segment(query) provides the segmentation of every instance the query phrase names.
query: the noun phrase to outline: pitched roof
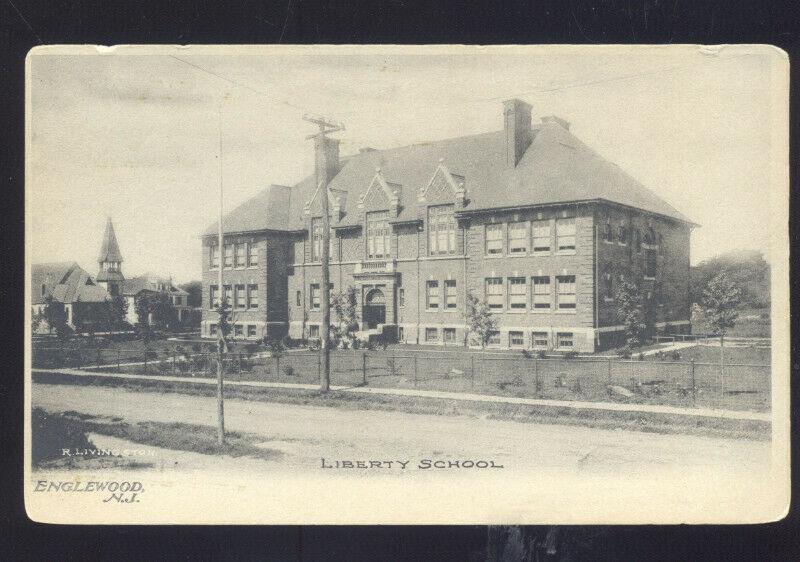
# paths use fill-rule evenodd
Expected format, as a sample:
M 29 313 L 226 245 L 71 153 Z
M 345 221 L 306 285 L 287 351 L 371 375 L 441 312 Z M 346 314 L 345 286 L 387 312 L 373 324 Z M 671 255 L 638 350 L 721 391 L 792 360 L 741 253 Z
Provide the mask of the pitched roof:
M 31 270 L 31 279 L 32 287 L 31 292 L 32 304 L 42 304 L 47 296 L 51 296 L 55 300 L 63 303 L 86 302 L 103 302 L 109 298 L 107 291 L 103 288 L 96 285 L 89 274 L 75 262 L 63 262 L 57 263 L 33 264 Z M 43 295 L 42 286 L 45 290 Z
M 140 276 L 124 279 L 122 286 L 122 294 L 127 295 L 135 295 L 145 290 L 152 291 L 158 291 L 158 286 L 163 285 L 168 292 L 179 294 L 189 294 L 173 285 L 171 277 L 159 276 L 150 273 L 146 273 Z
M 119 262 L 123 261 L 116 237 L 112 221 L 109 216 L 106 224 L 103 241 L 98 260 L 98 262 Z
M 567 123 L 561 119 L 547 118 L 533 128 L 533 140 L 515 168 L 506 166 L 506 135 L 504 130 L 384 150 L 365 151 L 349 157 L 329 184 L 329 188 L 347 192 L 348 208 L 336 227 L 356 223 L 355 204 L 372 183 L 378 167 L 387 182 L 399 184 L 401 212 L 396 220 L 416 219 L 418 191 L 426 186 L 441 162 L 455 175 L 463 177 L 467 203 L 464 212 L 503 208 L 601 200 L 633 207 L 681 221 L 691 222 L 688 218 L 617 166 L 603 158 L 569 132 Z M 262 230 L 299 230 L 304 228 L 303 206 L 314 196 L 314 181 L 312 175 L 293 187 L 271 186 L 229 213 L 223 220 L 224 232 L 244 232 Z M 206 234 L 216 233 L 216 223 L 207 229 Z

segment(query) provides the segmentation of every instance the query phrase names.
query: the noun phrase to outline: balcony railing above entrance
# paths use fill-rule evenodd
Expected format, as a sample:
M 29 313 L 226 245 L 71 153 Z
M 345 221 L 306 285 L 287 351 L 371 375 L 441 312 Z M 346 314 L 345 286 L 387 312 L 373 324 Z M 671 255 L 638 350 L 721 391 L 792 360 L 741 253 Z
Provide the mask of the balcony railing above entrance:
M 385 259 L 383 260 L 365 260 L 355 264 L 354 274 L 387 274 L 395 273 L 396 269 L 396 262 L 392 259 Z

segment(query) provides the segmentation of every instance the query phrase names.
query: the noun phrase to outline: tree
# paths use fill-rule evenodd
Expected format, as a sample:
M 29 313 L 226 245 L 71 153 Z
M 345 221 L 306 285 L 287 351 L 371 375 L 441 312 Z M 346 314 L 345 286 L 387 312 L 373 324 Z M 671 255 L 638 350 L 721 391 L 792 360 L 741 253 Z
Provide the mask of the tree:
M 741 302 L 741 291 L 734 282 L 727 272 L 723 271 L 711 279 L 703 292 L 702 302 L 703 316 L 714 334 L 720 336 L 720 372 L 724 383 L 724 339 L 726 334 L 735 324 L 738 317 L 737 309 Z
M 352 347 L 355 340 L 355 334 L 358 329 L 358 321 L 356 307 L 357 295 L 357 291 L 355 287 L 349 286 L 345 292 L 340 292 L 335 295 L 332 300 L 332 305 L 336 318 L 336 322 L 332 327 L 332 334 L 334 339 L 344 347 L 348 346 Z
M 170 294 L 163 292 L 142 292 L 135 299 L 135 309 L 137 317 L 137 325 L 140 330 L 145 329 L 150 329 L 151 324 L 150 320 L 152 317 L 152 323 L 172 330 L 178 323 L 177 313 L 171 299 Z
M 109 301 L 107 301 L 108 311 L 108 322 L 110 328 L 119 328 L 126 324 L 126 318 L 129 306 L 127 299 L 121 295 L 116 295 Z
M 187 304 L 192 307 L 202 307 L 202 285 L 201 281 L 194 280 L 178 286 L 178 287 L 188 293 Z
M 623 280 L 618 284 L 615 296 L 617 319 L 623 324 L 626 338 L 626 345 L 630 347 L 637 347 L 642 345 L 645 341 L 647 330 L 644 308 L 644 300 L 640 290 L 636 283 L 627 280 Z
M 146 345 L 149 341 L 151 333 L 150 322 L 150 305 L 147 293 L 141 293 L 134 298 L 134 306 L 137 319 L 136 330 L 139 336 Z
M 44 300 L 44 317 L 47 321 L 49 333 L 55 332 L 59 340 L 64 340 L 70 335 L 70 329 L 67 323 L 67 314 L 63 303 L 55 300 L 52 296 L 48 295 Z
M 467 294 L 466 321 L 468 334 L 467 339 L 471 333 L 483 348 L 487 345 L 493 332 L 497 331 L 497 322 L 493 316 L 491 310 L 486 302 L 479 299 L 470 293 Z

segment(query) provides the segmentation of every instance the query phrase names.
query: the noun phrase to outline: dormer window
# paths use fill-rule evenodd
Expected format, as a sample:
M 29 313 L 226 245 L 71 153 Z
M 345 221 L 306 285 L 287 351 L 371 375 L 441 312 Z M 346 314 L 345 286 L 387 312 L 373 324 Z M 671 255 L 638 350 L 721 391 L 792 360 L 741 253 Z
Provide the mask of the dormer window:
M 429 255 L 450 255 L 456 253 L 455 235 L 456 227 L 456 222 L 454 216 L 454 206 L 451 204 L 428 207 L 428 235 L 429 245 L 428 247 Z
M 367 212 L 366 215 L 367 258 L 376 259 L 387 258 L 390 254 L 389 225 L 388 221 L 389 217 L 388 211 Z

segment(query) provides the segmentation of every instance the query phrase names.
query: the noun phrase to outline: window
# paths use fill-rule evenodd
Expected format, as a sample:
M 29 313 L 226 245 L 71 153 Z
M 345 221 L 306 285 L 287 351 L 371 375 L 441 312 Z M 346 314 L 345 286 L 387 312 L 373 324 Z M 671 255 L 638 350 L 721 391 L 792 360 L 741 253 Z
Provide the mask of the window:
M 210 268 L 217 268 L 219 265 L 219 247 L 213 244 L 210 248 Z
M 487 278 L 485 281 L 485 289 L 486 301 L 490 309 L 502 309 L 504 304 L 503 283 L 502 278 L 496 277 L 498 278 Z
M 522 331 L 509 331 L 509 347 L 514 348 L 522 348 L 524 344 L 523 333 Z
M 602 283 L 604 294 L 604 298 L 607 300 L 613 300 L 613 275 L 610 267 L 605 269 L 602 278 Z
M 645 267 L 644 276 L 650 278 L 655 278 L 657 271 L 657 254 L 655 249 L 645 249 Z
M 258 265 L 259 261 L 259 256 L 258 247 L 257 243 L 251 242 L 248 247 L 248 266 L 252 267 Z
M 230 306 L 234 305 L 233 304 L 232 293 L 232 285 L 224 285 L 223 290 L 223 299 L 224 303 Z
M 528 238 L 526 222 L 516 222 L 508 224 L 508 246 L 510 254 L 525 254 L 527 251 L 527 242 Z
M 532 222 L 532 236 L 533 250 L 534 254 L 545 254 L 550 252 L 551 242 L 551 228 L 549 220 L 541 220 Z
M 312 240 L 312 261 L 321 261 L 322 257 L 322 223 L 321 218 L 315 218 L 311 220 Z
M 247 247 L 245 243 L 240 243 L 235 245 L 235 267 L 245 267 L 246 265 Z
M 398 291 L 398 306 L 400 307 L 404 307 L 405 303 L 405 295 L 404 288 L 399 288 Z
M 300 290 L 297 290 L 296 293 L 296 306 L 301 306 L 302 300 L 302 294 Z
M 389 234 L 388 211 L 380 211 L 376 212 L 369 212 L 366 217 L 367 227 L 367 257 L 372 259 L 389 257 L 389 250 L 390 246 L 389 239 Z
M 320 309 L 320 284 L 310 284 L 310 307 L 313 309 Z
M 213 309 L 219 306 L 219 293 L 217 285 L 211 285 L 209 293 L 210 293 L 209 305 L 211 309 Z
M 338 250 L 338 240 L 334 231 L 331 231 L 329 238 L 329 261 L 339 261 Z
M 538 348 L 545 349 L 549 346 L 548 336 L 548 332 L 534 331 L 531 336 L 531 343 L 533 348 Z
M 235 324 L 234 327 L 234 336 L 237 337 L 242 337 L 244 334 L 243 325 L 239 324 Z
M 628 228 L 623 224 L 619 224 L 617 231 L 617 240 L 620 245 L 626 245 L 628 238 Z
M 486 248 L 486 254 L 492 255 L 501 254 L 503 250 L 502 229 L 502 225 L 498 224 L 491 224 L 485 226 Z
M 320 326 L 318 325 L 309 325 L 309 338 L 315 338 L 315 339 L 320 337 Z
M 234 246 L 231 244 L 226 244 L 224 247 L 224 267 L 233 267 L 234 250 Z
M 558 332 L 556 339 L 557 347 L 560 348 L 572 349 L 574 345 L 574 336 L 572 332 Z
M 430 280 L 426 282 L 426 308 L 430 310 L 437 310 L 439 307 L 439 285 L 438 281 Z
M 259 308 L 259 299 L 258 284 L 249 284 L 248 287 L 248 308 L 255 309 Z
M 610 223 L 611 222 L 607 220 L 602 227 L 602 240 L 606 242 L 612 242 L 612 228 Z
M 575 234 L 576 230 L 575 222 L 575 218 L 564 218 L 556 220 L 557 252 L 574 252 L 576 248 L 576 238 Z
M 257 335 L 257 326 L 252 324 L 248 324 L 247 327 L 247 337 L 256 337 Z
M 525 310 L 527 307 L 527 288 L 526 279 L 523 277 L 513 277 L 508 279 L 509 283 L 509 308 L 512 310 Z
M 641 233 L 638 229 L 633 232 L 633 241 L 636 252 L 641 252 L 641 245 L 642 241 L 641 237 Z
M 428 207 L 428 227 L 429 255 L 444 255 L 456 253 L 455 235 L 456 229 L 456 223 L 453 212 L 453 205 L 440 205 Z
M 235 287 L 235 307 L 238 309 L 242 309 L 246 308 L 247 304 L 247 296 L 246 292 L 245 285 L 241 284 L 237 284 Z
M 576 298 L 575 275 L 568 275 L 566 276 L 556 276 L 557 286 L 557 308 L 560 310 L 574 310 L 576 307 Z
M 438 342 L 438 328 L 425 328 L 425 342 Z
M 657 238 L 658 244 L 658 251 L 659 255 L 664 255 L 664 249 L 663 238 L 662 234 L 659 233 Z
M 452 310 L 457 308 L 457 286 L 455 280 L 446 280 L 444 284 L 445 286 L 445 309 Z
M 175 296 L 175 305 L 180 306 L 182 306 L 182 297 L 180 296 Z
M 490 346 L 499 346 L 500 344 L 500 332 L 498 331 L 493 331 L 489 333 L 488 344 Z
M 455 328 L 443 328 L 443 341 L 445 344 L 450 343 L 456 343 L 456 332 Z
M 533 286 L 533 301 L 532 306 L 534 310 L 549 310 L 551 305 L 550 278 L 549 276 L 538 276 L 532 278 Z
M 656 237 L 654 229 L 651 227 L 647 227 L 644 234 L 643 239 L 644 244 L 649 245 L 655 245 L 656 241 Z
M 399 342 L 403 342 L 405 341 L 404 334 L 404 328 L 402 327 L 398 327 L 398 340 Z
M 217 334 L 217 324 L 210 324 L 209 327 L 209 332 L 210 336 L 216 336 Z

